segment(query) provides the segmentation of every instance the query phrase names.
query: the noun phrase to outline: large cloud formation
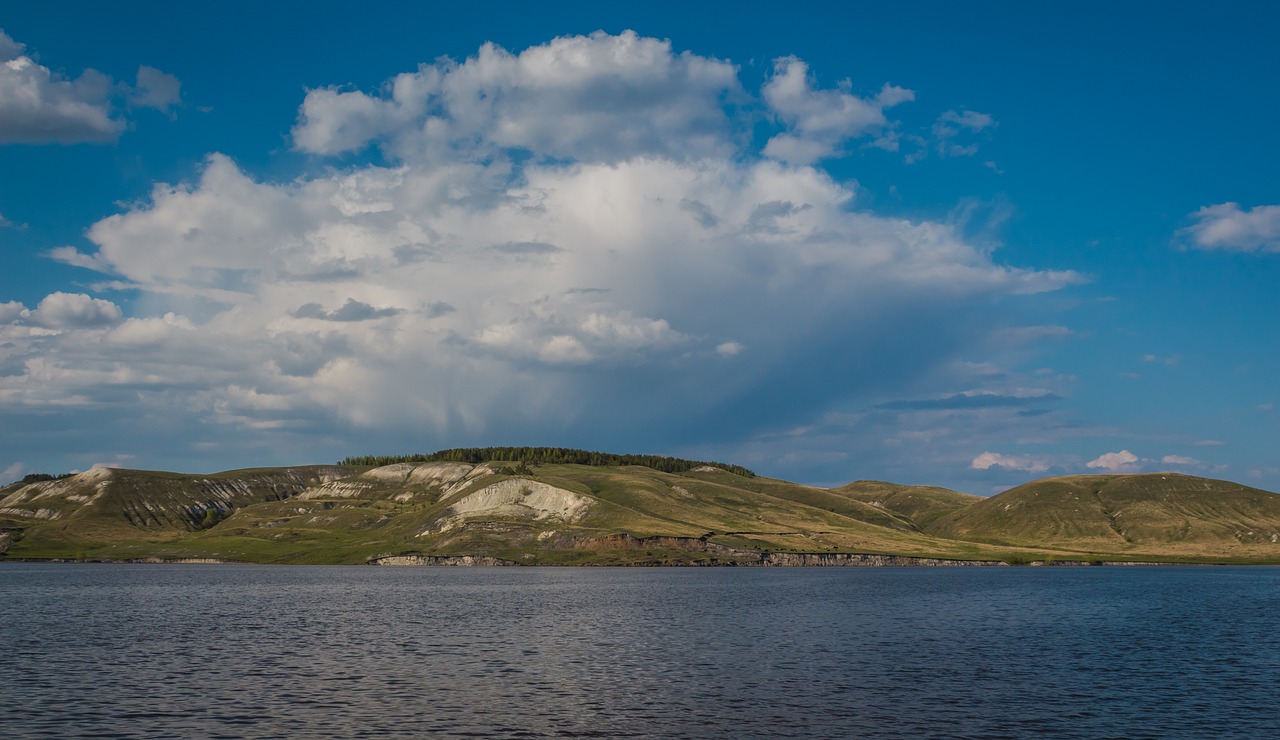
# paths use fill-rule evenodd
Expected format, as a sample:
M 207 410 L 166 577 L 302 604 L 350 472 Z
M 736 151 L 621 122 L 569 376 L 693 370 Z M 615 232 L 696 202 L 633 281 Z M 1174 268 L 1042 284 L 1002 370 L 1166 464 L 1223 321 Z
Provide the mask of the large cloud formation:
M 169 414 L 205 431 L 182 442 L 215 446 L 213 428 L 320 436 L 351 449 L 411 432 L 409 448 L 475 442 L 566 440 L 665 448 L 705 439 L 737 439 L 817 414 L 836 401 L 889 393 L 953 360 L 958 349 L 1004 325 L 1000 299 L 1054 290 L 1078 279 L 1076 274 L 1004 267 L 946 223 L 885 218 L 859 209 L 853 190 L 809 163 L 836 154 L 846 140 L 881 137 L 892 127 L 883 110 L 912 96 L 889 84 L 872 98 L 813 89 L 800 60 L 780 59 L 759 100 L 743 90 L 733 64 L 672 49 L 668 41 L 601 33 L 554 40 L 515 55 L 489 44 L 464 62 L 443 59 L 392 79 L 376 94 L 320 88 L 305 95 L 293 135 L 297 150 L 342 157 L 376 144 L 381 154 L 321 176 L 280 183 L 258 180 L 222 154 L 211 154 L 195 182 L 156 186 L 149 201 L 92 225 L 90 253 L 62 247 L 53 257 L 109 275 L 98 288 L 138 291 L 131 316 L 106 300 L 56 293 L 35 309 L 0 303 L 0 409 L 111 408 L 115 414 Z M 779 128 L 760 152 L 745 133 L 763 107 Z

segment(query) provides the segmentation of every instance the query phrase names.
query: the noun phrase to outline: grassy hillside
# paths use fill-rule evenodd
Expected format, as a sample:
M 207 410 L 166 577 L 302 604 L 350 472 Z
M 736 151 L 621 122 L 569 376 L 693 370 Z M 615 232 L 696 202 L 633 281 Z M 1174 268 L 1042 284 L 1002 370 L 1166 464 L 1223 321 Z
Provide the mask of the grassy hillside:
M 1021 562 L 1037 560 L 1173 559 L 1280 562 L 1280 496 L 1225 482 L 1179 476 L 1095 476 L 1041 480 L 986 499 L 939 488 L 864 481 L 825 490 L 703 465 L 673 473 L 645 466 L 548 464 L 492 460 L 485 462 L 400 462 L 376 467 L 326 466 L 236 471 L 204 476 L 146 471 L 96 470 L 62 479 L 12 485 L 0 491 L 0 548 L 11 558 L 210 558 L 250 562 L 359 563 L 386 556 L 481 556 L 519 563 L 581 564 L 755 562 L 761 553 L 866 554 Z
M 933 486 L 908 486 L 876 481 L 857 481 L 832 491 L 858 501 L 890 511 L 912 523 L 918 529 L 925 529 L 940 517 L 962 510 L 984 499 L 980 497 Z
M 940 537 L 1014 545 L 1027 544 L 1080 551 L 1132 555 L 1153 554 L 1178 558 L 1236 558 L 1276 562 L 1280 553 L 1280 495 L 1230 482 L 1169 473 L 1073 476 L 1044 479 L 1028 483 L 936 519 L 925 530 Z
M 0 490 L 0 526 L 21 535 L 22 550 L 77 553 L 99 544 L 133 540 L 145 543 L 170 541 L 213 527 L 239 509 L 259 503 L 288 499 L 349 472 L 333 466 L 230 471 L 206 476 L 150 471 L 117 470 L 98 468 L 77 475 L 27 484 L 15 484 Z

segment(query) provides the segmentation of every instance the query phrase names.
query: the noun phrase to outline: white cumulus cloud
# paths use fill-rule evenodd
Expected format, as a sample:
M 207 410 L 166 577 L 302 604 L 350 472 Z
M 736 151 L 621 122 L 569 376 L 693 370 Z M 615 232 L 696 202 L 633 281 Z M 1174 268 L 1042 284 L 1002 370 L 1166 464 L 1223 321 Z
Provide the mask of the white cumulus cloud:
M 117 110 L 119 101 L 125 97 L 137 105 L 167 109 L 178 101 L 179 82 L 176 78 L 150 67 L 140 67 L 136 88 L 119 82 L 93 69 L 87 69 L 76 78 L 67 78 L 38 63 L 25 53 L 25 47 L 0 30 L 0 143 L 62 143 L 115 141 L 127 125 Z
M 15 301 L 9 301 L 4 303 L 0 303 L 0 323 L 8 323 L 28 316 L 30 312 L 21 302 Z
M 120 307 L 110 301 L 94 298 L 84 294 L 56 292 L 43 298 L 32 315 L 32 320 L 39 325 L 52 328 L 80 328 L 112 325 L 120 321 L 123 315 Z
M 755 428 L 801 423 L 840 399 L 865 398 L 948 365 L 1008 314 L 1009 297 L 1056 290 L 1080 280 L 1076 274 L 1002 265 L 950 223 L 884 217 L 852 207 L 854 191 L 820 169 L 753 149 L 744 132 L 755 114 L 733 107 L 742 92 L 735 65 L 673 49 L 667 40 L 600 34 L 560 38 L 515 54 L 489 44 L 464 62 L 438 61 L 395 77 L 377 95 L 328 87 L 306 93 L 294 131 L 296 147 L 320 156 L 340 155 L 375 142 L 384 149 L 379 165 L 359 161 L 284 182 L 264 182 L 222 154 L 211 154 L 190 182 L 156 185 L 148 198 L 92 225 L 88 253 L 62 246 L 51 257 L 108 275 L 106 286 L 136 291 L 129 317 L 116 303 L 74 292 L 54 292 L 30 312 L 18 303 L 0 305 L 0 413 L 109 408 L 115 418 L 181 419 L 184 428 L 284 435 L 361 433 L 369 442 L 411 439 L 424 447 L 506 437 L 545 438 L 549 431 L 571 429 L 606 447 L 612 435 L 721 435 L 718 410 L 751 405 Z M 884 129 L 883 108 L 909 99 L 908 91 L 886 86 L 874 100 L 814 89 L 792 59 L 768 83 L 795 87 L 773 98 L 790 134 L 831 146 Z M 991 465 L 1039 471 L 1043 461 L 1008 459 Z M 751 362 L 725 362 L 748 347 Z M 901 336 L 929 336 L 928 343 L 902 343 Z M 500 156 L 518 149 L 535 157 Z
M 810 77 L 808 65 L 797 57 L 785 57 L 775 60 L 773 74 L 762 90 L 763 97 L 768 106 L 787 126 L 787 130 L 769 139 L 764 151 L 765 155 L 793 164 L 807 164 L 835 155 L 847 141 L 871 133 L 882 133 L 889 125 L 884 109 L 913 100 L 915 92 L 886 83 L 876 97 L 860 98 L 846 89 L 816 89 Z
M 1040 473 L 1048 471 L 1050 467 L 1049 462 L 1041 458 L 1030 456 L 1007 455 L 989 451 L 985 451 L 972 460 L 970 467 L 977 470 L 985 470 L 996 468 L 1033 473 Z
M 1086 468 L 1101 470 L 1114 473 L 1127 473 L 1136 472 L 1141 466 L 1141 460 L 1128 450 L 1122 450 L 1118 452 L 1105 453 L 1086 463 Z
M 724 104 L 742 95 L 734 64 L 686 52 L 675 54 L 669 41 L 641 37 L 631 30 L 615 36 L 599 32 L 586 36 L 561 37 L 515 54 L 493 44 L 485 44 L 476 55 L 461 62 L 445 58 L 390 79 L 377 95 L 326 87 L 308 92 L 292 135 L 297 149 L 317 154 L 338 154 L 380 141 L 399 159 L 423 161 L 478 157 L 505 150 L 524 150 L 536 155 L 592 161 L 615 161 L 635 156 L 699 156 L 727 154 L 734 148 Z
M 1247 252 L 1280 252 L 1280 205 L 1263 205 L 1243 210 L 1238 203 L 1228 202 L 1220 204 L 1202 207 L 1190 216 L 1194 223 L 1182 230 L 1182 234 L 1192 247 L 1203 249 L 1217 249 Z

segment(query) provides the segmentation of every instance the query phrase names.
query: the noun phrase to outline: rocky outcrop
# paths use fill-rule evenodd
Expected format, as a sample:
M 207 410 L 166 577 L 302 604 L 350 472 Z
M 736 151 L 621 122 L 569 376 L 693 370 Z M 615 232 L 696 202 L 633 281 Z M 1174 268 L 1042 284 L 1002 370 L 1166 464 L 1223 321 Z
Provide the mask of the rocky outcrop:
M 759 555 L 758 551 L 732 547 L 709 541 L 705 538 L 657 536 L 638 538 L 628 533 L 618 533 L 597 537 L 577 537 L 566 539 L 560 543 L 562 547 L 595 551 L 630 550 L 646 550 L 659 549 L 704 552 L 729 556 L 749 557 Z
M 587 496 L 533 480 L 521 478 L 512 478 L 497 482 L 467 494 L 446 508 L 439 519 L 419 536 L 447 531 L 462 526 L 468 519 L 485 518 L 496 518 L 520 521 L 539 521 L 550 520 L 568 522 L 578 521 L 590 510 L 593 500 Z
M 997 560 L 957 560 L 874 554 L 844 553 L 796 553 L 764 552 L 728 546 L 710 541 L 706 538 L 695 538 L 660 536 L 637 538 L 625 532 L 603 536 L 571 538 L 560 543 L 562 547 L 595 551 L 626 550 L 702 552 L 712 555 L 711 559 L 692 564 L 777 567 L 854 566 L 999 566 L 1007 564 Z M 654 565 L 681 564 L 674 561 L 653 561 Z
M 147 557 L 122 561 L 103 561 L 106 562 L 123 562 L 139 564 L 225 564 L 229 561 L 213 558 L 172 558 L 168 559 L 155 557 Z
M 786 553 L 771 552 L 760 554 L 761 566 L 799 566 L 803 567 L 822 566 L 1005 566 L 1006 562 L 995 560 L 957 560 L 874 554 L 842 553 Z
M 7 515 L 13 517 L 46 520 L 51 520 L 59 518 L 62 515 L 56 510 L 44 508 L 36 509 L 27 509 L 12 507 L 0 508 L 0 515 Z
M 370 559 L 369 563 L 373 565 L 394 566 L 515 566 L 515 562 L 487 556 L 474 556 L 468 555 L 454 556 L 403 555 L 378 557 Z

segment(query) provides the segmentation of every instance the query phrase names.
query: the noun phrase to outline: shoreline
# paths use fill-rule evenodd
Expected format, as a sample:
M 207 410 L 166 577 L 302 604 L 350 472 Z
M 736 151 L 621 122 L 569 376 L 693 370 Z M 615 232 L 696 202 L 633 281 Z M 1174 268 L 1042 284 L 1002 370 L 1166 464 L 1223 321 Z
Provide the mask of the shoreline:
M 164 558 L 154 557 L 132 558 L 0 558 L 0 564 L 9 563 L 135 565 L 265 565 L 315 567 L 446 567 L 655 568 L 745 568 L 900 567 L 1104 567 L 1219 566 L 1280 567 L 1277 563 L 1231 563 L 1213 562 L 1094 560 L 1040 560 L 1018 563 L 995 560 L 967 560 L 860 553 L 760 553 L 757 560 L 691 560 L 657 559 L 631 562 L 566 564 L 562 563 L 524 563 L 487 556 L 457 555 L 400 555 L 373 557 L 362 563 L 269 563 L 211 558 Z

